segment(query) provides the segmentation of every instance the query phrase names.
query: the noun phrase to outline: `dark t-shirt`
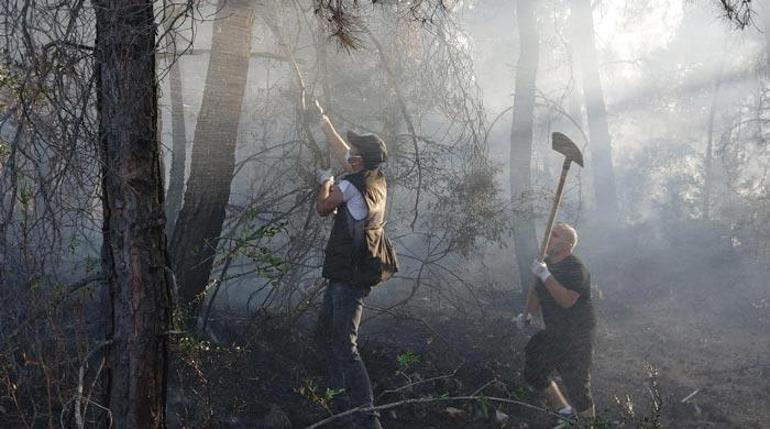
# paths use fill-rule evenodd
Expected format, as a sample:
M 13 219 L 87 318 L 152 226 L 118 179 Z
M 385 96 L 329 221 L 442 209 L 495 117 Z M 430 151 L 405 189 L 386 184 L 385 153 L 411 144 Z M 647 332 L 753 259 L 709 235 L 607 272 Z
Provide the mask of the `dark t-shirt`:
M 561 285 L 580 294 L 575 304 L 569 308 L 562 308 L 545 288 L 541 281 L 537 280 L 536 291 L 541 303 L 542 313 L 546 328 L 553 335 L 570 337 L 566 340 L 581 340 L 586 339 L 591 340 L 595 324 L 595 317 L 591 298 L 590 273 L 583 263 L 573 254 L 556 263 L 551 263 L 546 259 L 546 263 L 550 272 Z

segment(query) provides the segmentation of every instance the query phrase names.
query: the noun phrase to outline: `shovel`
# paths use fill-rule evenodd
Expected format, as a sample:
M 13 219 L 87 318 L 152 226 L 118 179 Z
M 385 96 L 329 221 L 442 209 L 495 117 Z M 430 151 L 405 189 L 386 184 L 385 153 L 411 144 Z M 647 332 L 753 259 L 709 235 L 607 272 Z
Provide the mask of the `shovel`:
M 574 142 L 565 135 L 555 131 L 552 135 L 552 149 L 565 157 L 563 163 L 561 174 L 551 208 L 547 224 L 545 230 L 538 257 L 538 261 L 543 261 L 548 247 L 551 232 L 561 200 L 564 186 L 570 166 L 574 162 L 583 168 L 583 159 L 581 151 Z

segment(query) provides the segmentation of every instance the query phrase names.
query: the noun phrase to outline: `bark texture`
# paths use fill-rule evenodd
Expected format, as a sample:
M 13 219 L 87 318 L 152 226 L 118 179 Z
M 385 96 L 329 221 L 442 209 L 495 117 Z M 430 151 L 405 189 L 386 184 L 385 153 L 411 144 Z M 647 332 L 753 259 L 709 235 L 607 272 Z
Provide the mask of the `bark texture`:
M 572 0 L 572 6 L 573 28 L 575 32 L 576 45 L 582 76 L 587 118 L 589 129 L 589 135 L 596 207 L 600 218 L 606 221 L 614 222 L 619 220 L 619 210 L 614 171 L 612 163 L 612 152 L 611 139 L 608 128 L 606 107 L 599 73 L 594 34 L 594 25 L 591 4 L 590 0 Z
M 511 199 L 515 212 L 513 236 L 521 288 L 525 291 L 532 279 L 529 267 L 537 252 L 537 240 L 534 222 L 534 216 L 531 200 L 531 169 L 536 80 L 539 57 L 539 42 L 533 0 L 517 0 L 517 18 L 520 40 L 520 51 L 516 71 L 514 94 L 513 118 L 510 139 L 510 179 Z
M 114 428 L 160 428 L 165 426 L 165 398 L 168 362 L 168 338 L 171 310 L 171 298 L 167 270 L 166 246 L 164 230 L 163 179 L 157 133 L 157 86 L 155 74 L 155 29 L 152 0 L 96 0 L 94 4 L 97 21 L 96 57 L 98 78 L 97 99 L 99 122 L 99 139 L 103 193 L 103 230 L 102 269 L 108 281 L 111 315 L 107 377 L 109 389 L 108 405 Z
M 219 237 L 222 230 L 235 164 L 235 151 L 243 99 L 248 73 L 254 15 L 254 3 L 248 0 L 223 0 L 219 5 L 219 11 L 214 25 L 211 52 L 201 108 L 196 127 L 191 156 L 190 172 L 184 196 L 184 201 L 171 240 L 172 258 L 177 279 L 180 303 L 190 309 L 188 320 L 191 324 L 197 318 L 205 289 L 210 275 Z
M 166 203 L 166 228 L 167 234 L 172 235 L 177 217 L 182 205 L 184 189 L 187 147 L 187 138 L 185 124 L 185 116 L 183 98 L 183 90 L 180 65 L 180 58 L 175 58 L 171 56 L 166 56 L 171 61 L 169 69 L 169 86 L 171 106 L 172 148 L 172 156 Z M 169 42 L 167 46 L 168 55 L 173 54 L 174 44 Z M 166 26 L 166 31 L 172 30 Z

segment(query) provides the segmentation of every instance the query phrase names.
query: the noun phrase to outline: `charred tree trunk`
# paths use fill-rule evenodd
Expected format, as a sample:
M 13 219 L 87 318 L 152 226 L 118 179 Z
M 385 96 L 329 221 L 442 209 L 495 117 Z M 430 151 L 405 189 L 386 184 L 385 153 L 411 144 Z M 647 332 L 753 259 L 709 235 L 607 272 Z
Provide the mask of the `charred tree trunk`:
M 523 292 L 532 280 L 529 266 L 537 252 L 537 242 L 531 198 L 531 168 L 533 137 L 533 125 L 535 101 L 536 77 L 539 58 L 539 44 L 533 0 L 517 0 L 517 17 L 520 39 L 520 49 L 515 78 L 513 117 L 510 139 L 510 182 L 512 203 L 515 211 L 513 237 L 521 287 Z
M 576 47 L 580 61 L 590 141 L 592 165 L 594 176 L 593 180 L 597 210 L 601 219 L 611 222 L 617 222 L 619 218 L 619 210 L 612 156 L 611 139 L 608 128 L 606 108 L 598 66 L 594 35 L 594 27 L 592 11 L 590 0 L 573 0 L 572 6 L 573 28 L 576 38 Z
M 191 157 L 191 166 L 183 203 L 171 241 L 172 258 L 177 278 L 180 304 L 190 306 L 189 322 L 194 324 L 210 274 L 225 216 L 225 209 L 229 199 L 235 161 L 235 151 L 243 98 L 248 74 L 254 14 L 254 3 L 248 0 L 222 0 L 213 31 L 212 46 L 201 108 L 196 128 Z
M 155 27 L 152 0 L 95 0 L 97 38 L 95 51 L 98 77 L 97 100 L 99 120 L 99 140 L 103 194 L 103 231 L 102 268 L 109 285 L 111 323 L 107 378 L 109 389 L 108 403 L 115 428 L 160 428 L 165 426 L 165 397 L 168 361 L 168 336 L 171 311 L 170 290 L 166 269 L 168 265 L 164 230 L 163 183 L 157 134 L 157 86 L 155 74 Z
M 182 81 L 179 58 L 174 56 L 174 44 L 170 42 L 166 44 L 168 52 L 166 58 L 170 60 L 169 77 L 169 86 L 171 107 L 172 144 L 171 165 L 169 176 L 169 183 L 166 200 L 166 230 L 168 235 L 172 234 L 177 217 L 182 205 L 184 186 L 186 162 L 187 136 L 186 136 Z M 166 26 L 166 31 L 172 30 Z

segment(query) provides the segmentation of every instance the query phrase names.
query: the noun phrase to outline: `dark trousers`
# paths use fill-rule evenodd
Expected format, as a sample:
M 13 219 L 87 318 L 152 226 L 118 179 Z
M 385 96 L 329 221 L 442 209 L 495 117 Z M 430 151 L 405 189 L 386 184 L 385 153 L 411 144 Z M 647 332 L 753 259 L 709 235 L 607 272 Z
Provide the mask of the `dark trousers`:
M 593 349 L 592 344 L 592 334 L 584 337 L 577 341 L 561 336 L 555 335 L 546 329 L 535 334 L 526 345 L 524 375 L 526 381 L 534 388 L 539 390 L 546 389 L 550 383 L 549 376 L 553 371 L 557 371 L 561 377 L 565 387 L 567 396 L 572 406 L 579 412 L 585 411 L 594 405 L 591 390 L 591 365 Z
M 359 354 L 357 346 L 358 331 L 363 309 L 363 299 L 370 292 L 370 288 L 358 288 L 332 280 L 326 290 L 318 322 L 318 336 L 329 366 L 329 378 L 330 388 L 345 390 L 333 399 L 333 405 L 336 412 L 363 406 L 368 407 L 373 405 L 373 393 L 367 370 Z M 353 428 L 381 428 L 377 412 L 367 412 L 365 413 L 355 413 L 350 421 Z

